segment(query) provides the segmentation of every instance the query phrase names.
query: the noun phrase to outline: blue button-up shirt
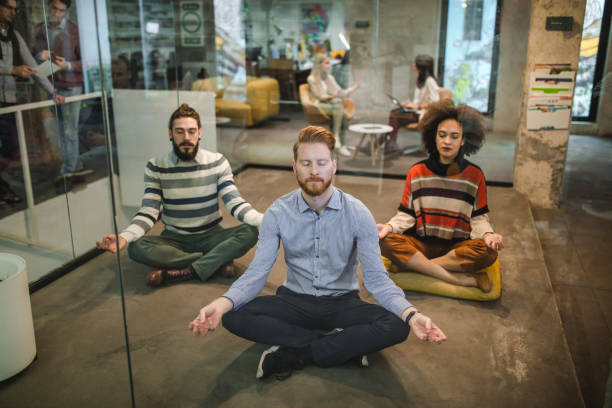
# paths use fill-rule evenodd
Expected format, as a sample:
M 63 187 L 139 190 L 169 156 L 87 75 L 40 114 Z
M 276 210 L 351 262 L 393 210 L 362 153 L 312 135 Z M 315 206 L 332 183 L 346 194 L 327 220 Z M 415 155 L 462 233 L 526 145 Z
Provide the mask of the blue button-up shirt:
M 357 262 L 361 262 L 363 280 L 366 288 L 379 304 L 399 317 L 412 304 L 406 300 L 404 293 L 389 277 L 382 263 L 376 223 L 364 203 L 334 187 L 331 199 L 319 214 L 306 203 L 299 189 L 277 199 L 266 211 L 260 228 L 257 251 L 248 269 L 229 289 L 223 296 L 228 298 L 234 303 L 234 311 L 255 298 L 263 288 L 268 275 L 276 260 L 282 239 L 287 271 L 284 286 L 297 293 L 318 296 L 337 296 L 358 289 Z

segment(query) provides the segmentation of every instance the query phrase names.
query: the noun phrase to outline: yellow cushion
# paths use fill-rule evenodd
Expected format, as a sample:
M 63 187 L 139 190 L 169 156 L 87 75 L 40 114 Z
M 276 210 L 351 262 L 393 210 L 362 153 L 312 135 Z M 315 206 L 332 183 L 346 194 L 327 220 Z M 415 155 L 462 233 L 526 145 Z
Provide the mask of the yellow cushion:
M 467 287 L 455 285 L 423 274 L 412 272 L 399 272 L 397 273 L 389 272 L 390 277 L 401 289 L 429 293 L 444 296 L 456 298 L 480 301 L 491 301 L 499 298 L 501 294 L 501 278 L 500 274 L 499 257 L 495 262 L 488 267 L 483 269 L 487 274 L 492 284 L 492 288 L 490 292 L 486 293 L 479 289 L 474 287 Z M 391 261 L 383 256 L 382 258 L 383 262 L 388 271 L 391 265 Z
M 216 99 L 215 103 L 216 115 L 220 117 L 226 117 L 230 118 L 230 124 L 237 126 L 252 126 L 253 124 L 252 113 L 251 106 L 243 102 L 225 99 Z

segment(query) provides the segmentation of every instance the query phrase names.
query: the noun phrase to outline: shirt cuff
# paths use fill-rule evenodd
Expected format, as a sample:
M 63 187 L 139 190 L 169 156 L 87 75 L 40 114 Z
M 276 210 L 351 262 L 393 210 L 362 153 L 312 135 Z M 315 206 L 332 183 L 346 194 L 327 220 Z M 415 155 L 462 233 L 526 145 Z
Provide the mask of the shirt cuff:
M 226 292 L 220 296 L 226 298 L 232 302 L 233 306 L 232 310 L 236 310 L 243 305 L 240 302 L 240 294 L 239 294 L 237 289 L 230 287 L 227 292 Z
M 399 297 L 399 298 L 392 301 L 389 310 L 396 315 L 401 319 L 403 314 L 405 310 L 411 307 L 415 306 L 405 298 L 403 298 Z

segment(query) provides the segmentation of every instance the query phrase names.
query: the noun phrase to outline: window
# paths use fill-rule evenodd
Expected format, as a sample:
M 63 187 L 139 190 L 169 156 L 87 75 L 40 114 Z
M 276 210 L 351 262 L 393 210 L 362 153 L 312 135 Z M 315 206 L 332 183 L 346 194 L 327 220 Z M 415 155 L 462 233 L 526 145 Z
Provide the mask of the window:
M 584 121 L 595 121 L 599 98 L 598 90 L 601 84 L 607 46 L 607 41 L 609 30 L 612 4 L 612 0 L 587 0 L 578 67 L 572 112 L 573 120 Z
M 443 61 L 443 86 L 452 91 L 456 103 L 465 103 L 483 112 L 492 112 L 494 92 L 498 49 L 498 0 L 447 0 L 442 17 L 443 24 L 442 30 L 445 34 L 442 38 L 440 61 Z

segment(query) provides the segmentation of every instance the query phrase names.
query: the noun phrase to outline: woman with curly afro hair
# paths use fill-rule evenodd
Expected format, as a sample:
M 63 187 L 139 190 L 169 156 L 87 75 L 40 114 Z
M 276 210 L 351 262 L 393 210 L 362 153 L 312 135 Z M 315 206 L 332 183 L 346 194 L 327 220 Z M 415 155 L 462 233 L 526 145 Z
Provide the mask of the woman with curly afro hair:
M 497 251 L 503 249 L 503 237 L 494 232 L 489 222 L 485 178 L 480 168 L 466 160 L 465 156 L 477 152 L 483 144 L 486 126 L 485 118 L 477 111 L 465 105 L 455 106 L 449 101 L 432 103 L 419 123 L 423 143 L 430 157 L 412 166 L 408 172 L 398 213 L 385 224 L 378 224 L 381 252 L 393 262 L 392 271 L 407 270 L 416 271 L 457 285 L 478 287 L 484 292 L 491 291 L 491 283 L 486 274 L 478 271 L 492 264 L 497 259 Z

